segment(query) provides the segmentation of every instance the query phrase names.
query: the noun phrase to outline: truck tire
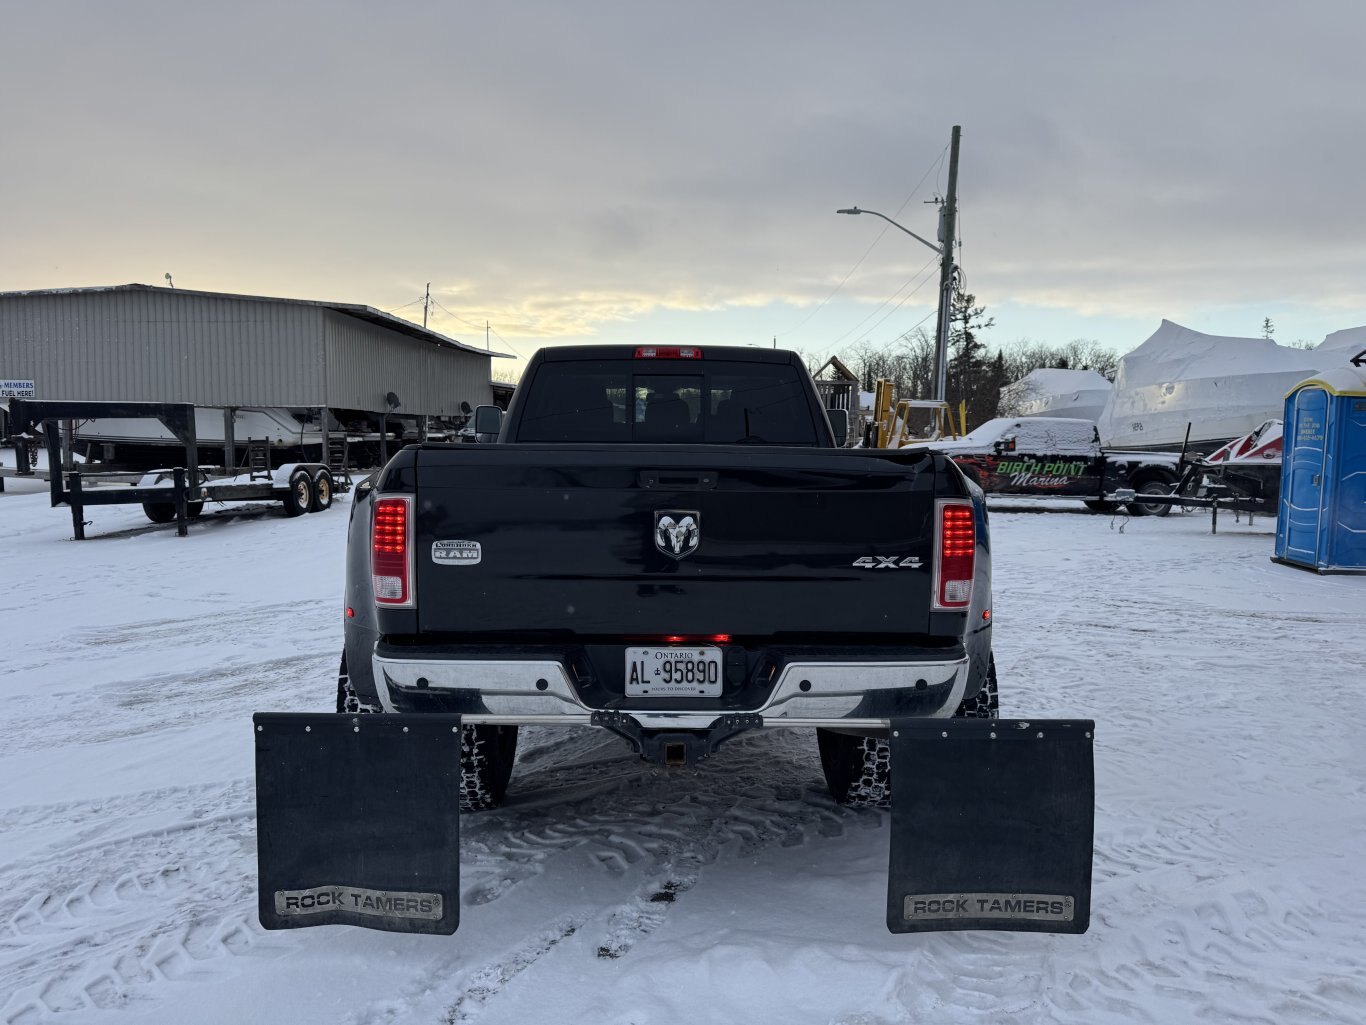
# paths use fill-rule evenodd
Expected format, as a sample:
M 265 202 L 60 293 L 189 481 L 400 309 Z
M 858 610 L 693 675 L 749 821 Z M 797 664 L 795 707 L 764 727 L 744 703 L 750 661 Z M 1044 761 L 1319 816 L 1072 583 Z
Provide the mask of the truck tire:
M 511 776 L 517 744 L 518 727 L 483 724 L 462 725 L 461 749 L 460 810 L 464 812 L 487 810 L 497 807 L 504 799 Z M 348 714 L 383 714 L 382 707 L 361 699 L 350 682 L 345 653 L 343 653 L 339 670 L 337 697 L 337 712 Z
M 308 512 L 312 507 L 314 500 L 314 487 L 312 479 L 306 470 L 299 469 L 291 475 L 283 497 L 283 504 L 286 515 L 290 517 L 296 517 Z
M 314 477 L 312 482 L 313 492 L 313 497 L 309 512 L 317 512 L 328 509 L 332 503 L 334 495 L 333 480 L 329 471 L 321 468 Z
M 830 791 L 837 804 L 859 808 L 890 806 L 892 790 L 890 744 L 885 738 L 848 735 L 825 729 L 817 729 L 818 746 L 823 770 Z M 977 694 L 962 701 L 953 717 L 993 719 L 999 716 L 999 696 L 993 655 L 989 660 L 987 676 Z
M 495 808 L 504 800 L 511 775 L 517 746 L 518 727 L 487 724 L 462 726 L 460 794 L 462 811 L 477 811 Z
M 1147 504 L 1136 500 L 1128 505 L 1130 513 L 1136 516 L 1150 515 L 1155 516 L 1165 516 L 1169 514 L 1171 506 L 1164 503 L 1153 503 Z M 1147 495 L 1170 495 L 1171 491 L 1170 485 L 1160 480 L 1149 480 L 1136 487 L 1135 491 L 1138 496 Z
M 336 712 L 340 714 L 367 714 L 382 713 L 382 707 L 362 700 L 350 683 L 345 652 L 343 652 L 339 669 Z

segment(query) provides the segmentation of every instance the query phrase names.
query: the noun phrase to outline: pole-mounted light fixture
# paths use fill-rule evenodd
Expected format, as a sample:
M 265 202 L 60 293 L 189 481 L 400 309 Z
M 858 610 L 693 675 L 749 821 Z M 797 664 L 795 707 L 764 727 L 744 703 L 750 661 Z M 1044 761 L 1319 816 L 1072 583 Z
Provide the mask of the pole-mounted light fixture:
M 943 255 L 943 250 L 939 245 L 930 242 L 909 229 L 883 214 L 875 211 L 861 209 L 858 206 L 836 210 L 836 214 L 854 215 L 869 214 L 880 218 L 902 231 L 933 250 L 936 254 Z
M 943 402 L 946 398 L 948 330 L 955 269 L 946 253 L 945 248 L 930 242 L 886 215 L 876 211 L 861 209 L 856 206 L 837 210 L 837 214 L 854 215 L 869 214 L 880 218 L 934 251 L 942 260 L 936 331 L 936 398 Z

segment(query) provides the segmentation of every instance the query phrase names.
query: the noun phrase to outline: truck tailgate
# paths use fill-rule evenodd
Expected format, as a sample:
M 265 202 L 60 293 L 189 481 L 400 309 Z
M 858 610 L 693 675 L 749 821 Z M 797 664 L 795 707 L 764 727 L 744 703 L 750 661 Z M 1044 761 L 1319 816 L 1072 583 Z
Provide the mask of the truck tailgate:
M 704 635 L 817 637 L 828 634 L 901 636 L 926 632 L 931 601 L 936 457 L 924 451 L 817 450 L 753 446 L 519 445 L 424 447 L 417 456 L 415 545 L 418 627 L 424 634 L 613 637 Z

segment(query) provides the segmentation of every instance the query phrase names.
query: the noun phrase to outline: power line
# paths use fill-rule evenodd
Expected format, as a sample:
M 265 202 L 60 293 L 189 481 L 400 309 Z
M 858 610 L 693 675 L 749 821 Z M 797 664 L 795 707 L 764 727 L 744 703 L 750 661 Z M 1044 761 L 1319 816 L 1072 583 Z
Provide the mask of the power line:
M 517 346 L 507 340 L 487 323 L 483 325 L 478 325 L 455 314 L 447 308 L 437 299 L 433 298 L 432 302 L 445 313 L 452 318 L 476 330 L 486 330 L 508 347 L 512 349 L 519 357 L 524 359 L 528 358 Z
M 937 258 L 932 256 L 912 277 L 853 327 L 836 338 L 829 344 L 833 347 L 851 335 L 856 333 L 904 290 L 919 278 L 922 279 L 886 315 L 872 327 L 875 328 L 885 321 L 888 317 L 903 305 L 930 280 L 931 276 L 924 273 L 934 265 Z
M 929 281 L 931 276 L 927 276 L 917 287 L 913 292 L 909 293 L 880 319 L 869 328 L 869 332 L 875 331 L 880 326 L 903 306 L 919 288 L 924 286 Z M 934 315 L 937 311 L 937 304 L 934 309 L 917 323 L 918 324 L 907 330 L 912 330 L 930 316 Z M 901 332 L 902 335 L 907 332 Z
M 439 308 L 452 318 L 477 330 L 482 330 L 484 326 L 476 324 L 457 315 L 444 306 L 439 300 L 434 298 L 432 302 Z
M 774 337 L 785 337 L 797 331 L 807 323 L 831 301 L 863 263 L 890 228 L 885 225 L 855 264 L 834 288 L 828 296 L 793 327 Z M 943 163 L 948 148 L 946 145 L 934 163 L 929 167 L 896 212 L 898 216 L 911 201 L 932 172 Z

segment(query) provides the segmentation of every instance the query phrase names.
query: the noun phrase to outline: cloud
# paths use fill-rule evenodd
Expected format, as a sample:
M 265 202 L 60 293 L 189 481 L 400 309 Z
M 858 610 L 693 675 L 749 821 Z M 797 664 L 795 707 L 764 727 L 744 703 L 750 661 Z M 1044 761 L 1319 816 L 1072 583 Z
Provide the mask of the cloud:
M 8 210 L 0 276 L 10 288 L 158 279 L 167 268 L 196 286 L 401 305 L 428 280 L 446 282 L 443 301 L 460 316 L 534 338 L 582 337 L 663 312 L 816 305 L 841 284 L 839 296 L 878 304 L 912 281 L 931 255 L 911 239 L 833 210 L 857 202 L 932 237 L 950 124 L 963 124 L 961 260 L 979 300 L 1156 317 L 1178 308 L 1280 300 L 1359 310 L 1366 273 L 1358 183 L 1366 158 L 1366 92 L 1359 88 L 1357 42 L 1366 35 L 1366 7 L 1352 0 L 1287 10 L 1282 3 L 971 3 L 936 10 L 902 3 L 606 4 L 235 5 L 231 11 L 135 2 L 108 7 L 23 6 L 11 13 L 0 49 L 0 89 L 12 98 L 0 183 Z

